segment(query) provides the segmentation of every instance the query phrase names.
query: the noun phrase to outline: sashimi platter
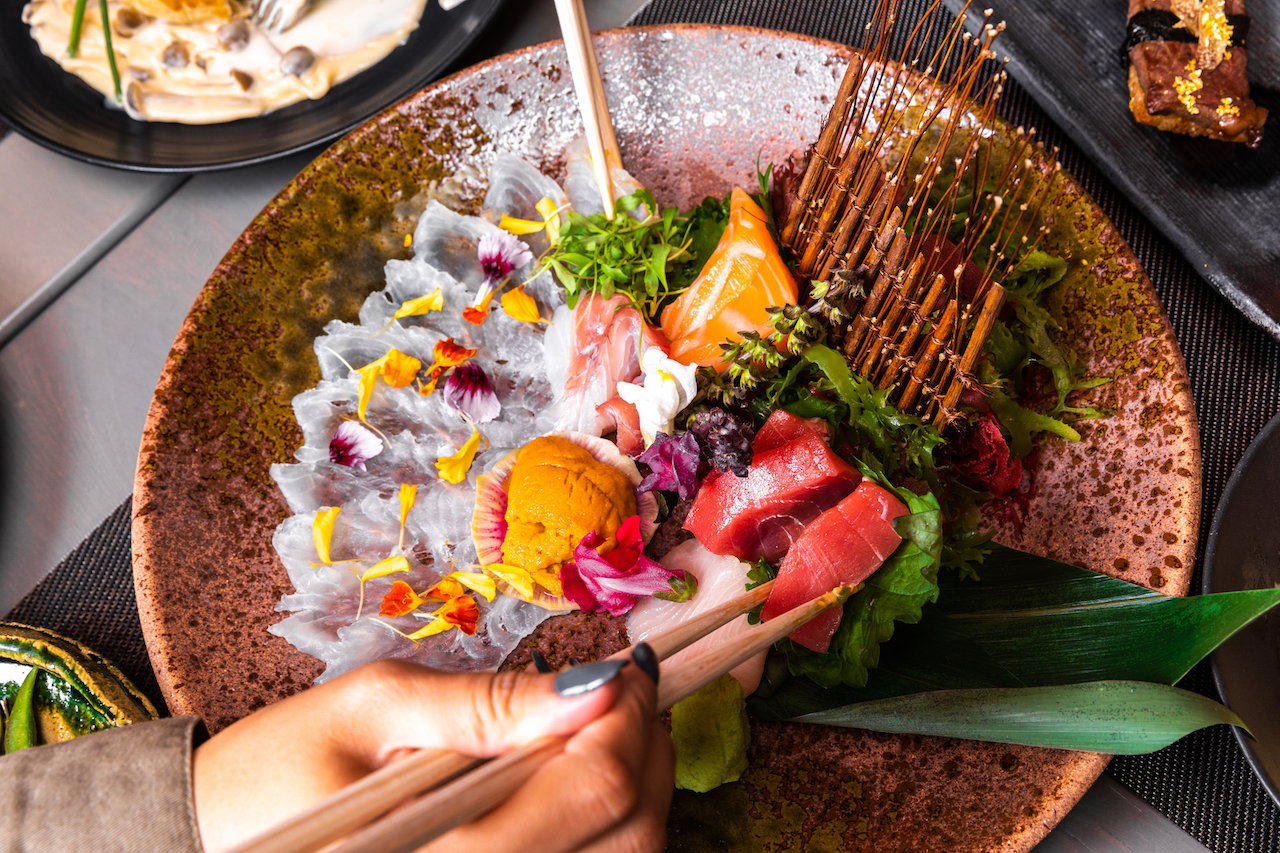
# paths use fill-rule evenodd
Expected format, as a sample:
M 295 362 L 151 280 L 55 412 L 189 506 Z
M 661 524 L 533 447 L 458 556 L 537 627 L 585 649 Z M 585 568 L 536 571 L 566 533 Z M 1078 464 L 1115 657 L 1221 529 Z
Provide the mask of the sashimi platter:
M 738 626 L 769 619 L 837 585 L 855 589 L 850 598 L 692 699 L 697 710 L 671 717 L 677 746 L 719 739 L 681 764 L 670 828 L 672 850 L 1026 851 L 1048 832 L 1107 764 L 1101 752 L 947 737 L 827 716 L 820 725 L 796 717 L 936 690 L 1027 686 L 1060 664 L 1033 590 L 1092 576 L 1156 599 L 1187 592 L 1200 510 L 1199 440 L 1184 365 L 1158 300 L 1128 246 L 1033 133 L 994 118 L 1002 77 L 989 59 L 997 26 L 971 38 L 941 23 L 891 54 L 881 19 L 861 50 L 763 30 L 682 26 L 606 32 L 596 42 L 623 162 L 610 164 L 616 209 L 608 216 L 596 183 L 561 46 L 542 45 L 465 70 L 393 108 L 322 154 L 253 221 L 217 269 L 182 328 L 156 394 L 141 448 L 134 511 L 135 578 L 149 651 L 172 712 L 200 714 L 214 730 L 265 704 L 374 659 L 401 658 L 456 671 L 600 657 L 771 580 L 769 599 Z M 988 625 L 986 637 L 953 635 L 947 621 Z

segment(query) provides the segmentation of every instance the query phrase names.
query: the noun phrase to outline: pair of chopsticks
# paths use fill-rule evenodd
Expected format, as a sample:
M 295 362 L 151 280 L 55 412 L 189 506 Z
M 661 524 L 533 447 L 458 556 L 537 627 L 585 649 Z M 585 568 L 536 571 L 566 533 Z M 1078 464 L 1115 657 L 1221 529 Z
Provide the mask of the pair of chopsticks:
M 548 760 L 561 752 L 569 736 L 552 736 L 536 740 L 505 755 L 486 760 L 442 750 L 422 750 L 387 765 L 317 805 L 235 848 L 235 853 L 307 853 L 325 848 L 327 853 L 385 853 L 411 851 L 458 826 L 480 817 L 512 795 Z M 666 709 L 773 644 L 826 609 L 844 601 L 850 590 L 838 587 L 774 619 L 754 625 L 732 643 L 663 671 L 658 692 L 658 710 Z M 646 639 L 658 660 L 666 659 L 765 601 L 772 586 L 772 580 L 712 609 L 685 624 Z M 630 659 L 631 647 L 610 657 Z
M 614 166 L 621 167 L 622 163 L 584 10 L 582 0 L 554 0 L 568 56 L 571 73 L 578 99 L 594 176 L 600 192 L 606 218 L 611 220 L 614 215 L 613 186 L 609 170 Z

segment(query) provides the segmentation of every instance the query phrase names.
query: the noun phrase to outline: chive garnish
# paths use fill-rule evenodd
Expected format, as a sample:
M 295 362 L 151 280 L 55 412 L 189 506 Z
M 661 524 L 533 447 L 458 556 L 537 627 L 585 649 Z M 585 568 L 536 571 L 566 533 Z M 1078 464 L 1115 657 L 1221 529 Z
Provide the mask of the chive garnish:
M 112 78 L 115 98 L 118 103 L 122 100 L 122 93 L 121 82 L 114 54 L 111 36 L 111 29 L 107 4 L 107 0 L 99 0 L 99 6 L 105 42 L 105 47 Z
M 73 12 L 68 46 L 67 51 L 69 57 L 77 57 L 79 50 L 79 46 L 82 26 L 87 0 L 77 0 Z

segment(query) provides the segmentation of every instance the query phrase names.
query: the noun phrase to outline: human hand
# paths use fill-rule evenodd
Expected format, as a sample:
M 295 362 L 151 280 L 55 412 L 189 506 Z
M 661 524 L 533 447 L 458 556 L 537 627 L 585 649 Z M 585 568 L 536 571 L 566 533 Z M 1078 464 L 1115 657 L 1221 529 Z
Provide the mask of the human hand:
M 559 697 L 552 689 L 553 676 L 527 673 L 447 674 L 404 662 L 382 661 L 354 671 L 258 711 L 215 735 L 196 750 L 193 769 L 196 815 L 205 849 L 211 853 L 229 848 L 310 807 L 410 750 L 436 747 L 483 757 L 500 754 L 544 735 L 573 733 L 563 753 L 550 761 L 506 802 L 478 820 L 453 830 L 424 849 L 436 853 L 493 849 L 550 853 L 660 850 L 664 846 L 666 816 L 671 800 L 674 756 L 669 737 L 656 715 L 654 683 L 633 666 L 597 690 L 572 698 Z

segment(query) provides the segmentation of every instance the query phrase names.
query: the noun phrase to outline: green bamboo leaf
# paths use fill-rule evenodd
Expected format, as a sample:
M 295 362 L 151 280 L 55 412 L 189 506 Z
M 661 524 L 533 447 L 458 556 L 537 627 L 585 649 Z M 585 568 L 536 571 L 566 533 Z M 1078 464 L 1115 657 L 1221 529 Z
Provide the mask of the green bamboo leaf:
M 1102 681 L 1077 684 L 1026 688 L 981 688 L 921 693 L 849 705 L 801 716 L 796 721 L 859 728 L 885 732 L 943 736 L 996 742 L 1120 754 L 1138 754 L 1156 751 L 1198 729 L 1217 724 L 1245 725 L 1240 719 L 1221 704 L 1192 692 L 1165 685 L 1133 681 Z
M 925 607 L 919 623 L 899 626 L 864 687 L 823 690 L 803 679 L 790 679 L 771 695 L 752 701 L 752 712 L 771 719 L 783 719 L 845 704 L 927 691 L 984 687 L 1030 687 L 1113 680 L 1175 684 L 1199 661 L 1246 624 L 1280 602 L 1280 589 L 1253 590 L 1176 598 L 1094 572 L 1002 546 L 996 546 L 978 568 L 979 582 L 948 576 L 940 577 L 937 603 Z

